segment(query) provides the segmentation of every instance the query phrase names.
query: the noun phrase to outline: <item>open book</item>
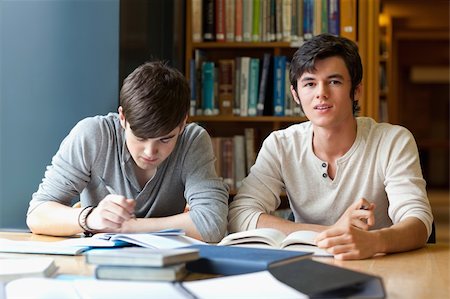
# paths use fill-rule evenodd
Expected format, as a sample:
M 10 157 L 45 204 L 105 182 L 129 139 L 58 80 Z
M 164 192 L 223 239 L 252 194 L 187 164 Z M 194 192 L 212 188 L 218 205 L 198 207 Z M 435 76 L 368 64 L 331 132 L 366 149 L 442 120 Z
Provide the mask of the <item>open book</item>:
M 313 231 L 297 231 L 287 235 L 278 230 L 270 228 L 262 228 L 234 233 L 227 236 L 220 242 L 216 245 L 224 245 L 222 246 L 235 245 L 249 247 L 274 248 L 298 251 L 313 252 L 315 256 L 331 256 L 333 255 L 315 245 L 314 240 L 318 233 Z
M 85 251 L 93 248 L 112 247 L 120 247 L 132 245 L 149 248 L 156 248 L 161 249 L 185 247 L 190 245 L 199 244 L 205 244 L 205 243 L 189 237 L 185 235 L 184 231 L 179 229 L 173 229 L 169 230 L 164 230 L 156 232 L 142 233 L 101 233 L 97 234 L 92 237 L 81 237 L 71 238 L 60 241 L 45 242 L 41 241 L 20 241 L 4 239 L 0 239 L 0 252 L 27 253 L 51 254 L 66 255 L 77 255 L 81 254 Z

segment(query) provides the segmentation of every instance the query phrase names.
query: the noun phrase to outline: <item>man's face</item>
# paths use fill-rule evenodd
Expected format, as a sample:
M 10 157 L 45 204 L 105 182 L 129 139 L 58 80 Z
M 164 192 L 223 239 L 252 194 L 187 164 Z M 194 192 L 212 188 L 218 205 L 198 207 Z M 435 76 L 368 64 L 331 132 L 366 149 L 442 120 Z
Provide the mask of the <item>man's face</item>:
M 182 132 L 185 124 L 185 122 L 167 134 L 156 138 L 150 138 L 146 139 L 135 136 L 124 116 L 120 106 L 119 109 L 119 116 L 122 126 L 125 130 L 126 145 L 136 165 L 144 171 L 153 171 L 171 154 L 177 142 L 179 136 Z
M 342 58 L 335 56 L 316 61 L 314 72 L 305 72 L 297 81 L 298 98 L 291 86 L 291 91 L 297 103 L 301 104 L 306 116 L 314 125 L 322 127 L 330 127 L 339 126 L 340 123 L 354 117 L 353 114 L 353 102 L 350 97 L 351 85 L 351 78 L 345 63 Z M 355 99 L 358 99 L 361 89 L 359 84 L 355 91 Z
M 182 131 L 182 126 L 178 126 L 168 134 L 160 137 L 146 139 L 140 138 L 134 135 L 127 121 L 126 123 L 125 134 L 127 147 L 137 166 L 143 170 L 154 170 L 171 154 L 176 144 L 178 137 Z

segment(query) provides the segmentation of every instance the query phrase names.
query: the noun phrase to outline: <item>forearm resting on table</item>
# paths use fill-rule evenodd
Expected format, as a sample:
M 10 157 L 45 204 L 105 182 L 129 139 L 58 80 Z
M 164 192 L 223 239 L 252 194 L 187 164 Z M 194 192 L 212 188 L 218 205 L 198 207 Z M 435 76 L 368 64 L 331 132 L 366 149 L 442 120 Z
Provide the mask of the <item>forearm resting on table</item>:
M 65 206 L 56 202 L 45 202 L 36 207 L 31 213 L 27 215 L 27 224 L 31 231 L 36 234 L 42 234 L 56 236 L 71 236 L 82 232 L 82 228 L 78 225 L 78 216 L 82 209 Z
M 425 246 L 428 238 L 427 230 L 425 224 L 419 219 L 414 217 L 410 217 L 388 228 L 384 228 L 377 231 L 378 239 L 377 243 L 379 244 L 378 249 L 379 253 L 390 253 L 401 252 L 416 249 Z
M 145 218 L 131 219 L 124 223 L 122 232 L 146 232 L 157 231 L 165 229 L 176 228 L 182 229 L 187 233 L 185 234 L 189 236 L 196 239 L 203 240 L 195 225 L 189 216 L 189 212 L 183 213 L 171 216 L 156 218 Z
M 295 231 L 304 230 L 308 230 L 313 231 L 320 232 L 328 228 L 325 226 L 313 224 L 296 223 L 279 217 L 267 214 L 261 214 L 258 219 L 257 228 L 273 228 L 281 231 L 286 234 L 289 234 Z

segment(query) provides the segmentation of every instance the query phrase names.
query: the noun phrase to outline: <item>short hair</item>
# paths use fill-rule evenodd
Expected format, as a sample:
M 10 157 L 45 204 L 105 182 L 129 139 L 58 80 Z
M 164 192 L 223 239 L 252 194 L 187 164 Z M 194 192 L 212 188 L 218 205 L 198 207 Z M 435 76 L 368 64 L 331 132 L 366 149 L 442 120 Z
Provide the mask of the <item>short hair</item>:
M 360 56 L 358 52 L 358 46 L 352 41 L 346 38 L 329 34 L 320 34 L 305 42 L 294 54 L 290 66 L 290 78 L 291 84 L 297 92 L 297 81 L 305 71 L 310 72 L 314 71 L 316 61 L 335 56 L 341 57 L 343 59 L 351 77 L 351 86 L 350 97 L 353 101 L 353 112 L 355 116 L 360 109 L 358 102 L 354 98 L 356 87 L 361 83 L 363 74 L 363 69 Z
M 190 102 L 190 92 L 189 85 L 185 77 L 177 70 L 168 66 L 165 62 L 157 61 L 147 62 L 135 69 L 124 81 L 120 93 L 120 103 L 124 115 L 134 135 L 141 138 L 154 138 L 166 135 L 182 123 L 188 114 Z

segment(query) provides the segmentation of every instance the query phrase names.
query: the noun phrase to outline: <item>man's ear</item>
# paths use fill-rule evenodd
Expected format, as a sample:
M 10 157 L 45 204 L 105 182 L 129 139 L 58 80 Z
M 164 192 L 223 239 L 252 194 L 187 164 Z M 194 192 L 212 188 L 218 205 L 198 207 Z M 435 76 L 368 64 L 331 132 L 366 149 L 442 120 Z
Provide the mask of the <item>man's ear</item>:
M 125 116 L 123 112 L 123 108 L 120 106 L 119 105 L 118 110 L 119 118 L 121 126 L 125 129 L 126 129 L 126 120 Z
M 300 105 L 300 100 L 297 93 L 294 88 L 293 85 L 290 85 L 290 90 L 292 95 L 295 102 Z

